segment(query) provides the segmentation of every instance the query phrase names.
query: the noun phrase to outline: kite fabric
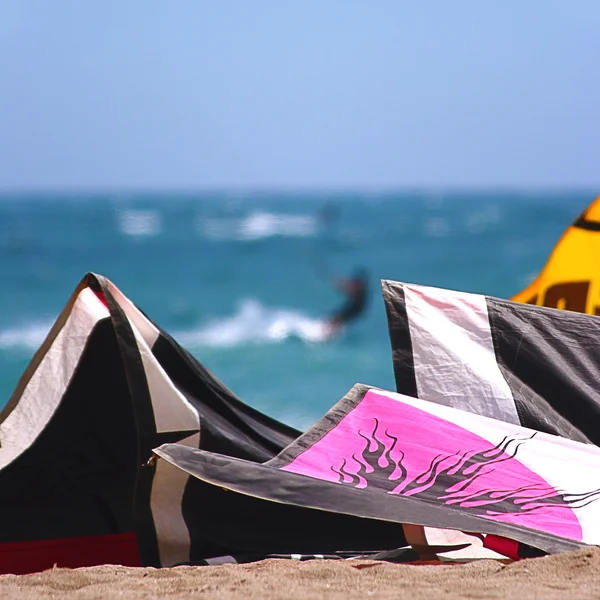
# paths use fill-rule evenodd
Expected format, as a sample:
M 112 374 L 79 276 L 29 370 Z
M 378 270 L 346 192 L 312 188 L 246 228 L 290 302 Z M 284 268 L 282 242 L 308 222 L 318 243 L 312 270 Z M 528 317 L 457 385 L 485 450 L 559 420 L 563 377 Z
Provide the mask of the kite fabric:
M 340 512 L 363 517 L 501 536 L 550 552 L 573 550 L 583 544 L 600 544 L 600 483 L 596 477 L 600 464 L 600 449 L 485 417 L 358 384 L 317 423 L 274 458 L 263 465 L 168 443 L 154 451 L 158 456 L 208 484 L 228 489 L 232 493 L 282 503 Z
M 565 231 L 553 250 L 546 264 L 534 281 L 523 290 L 511 298 L 513 301 L 585 313 L 592 315 L 600 315 L 600 197 L 597 197 L 588 207 Z
M 106 278 L 91 273 L 83 279 L 23 375 L 12 397 L 0 415 L 0 572 L 19 573 L 38 571 L 55 565 L 72 567 L 105 564 L 164 566 L 200 563 L 207 558 L 237 554 L 327 554 L 343 551 L 384 551 L 406 545 L 402 526 L 293 506 L 284 506 L 236 496 L 191 478 L 165 461 L 152 461 L 152 449 L 168 441 L 259 463 L 270 460 L 301 433 L 245 405 L 183 348 L 153 323 Z
M 459 409 L 581 442 L 600 445 L 600 390 L 600 319 L 589 315 L 518 303 L 486 296 L 383 280 L 382 285 L 391 342 L 396 389 L 401 394 L 450 406 Z
M 600 325 L 594 316 L 534 306 L 479 295 L 383 280 L 382 285 L 392 349 L 396 389 L 400 393 L 586 443 L 600 444 L 597 424 L 600 416 L 600 396 L 596 384 L 600 376 Z M 428 528 L 422 528 L 412 535 L 422 543 L 445 544 L 464 541 L 460 534 Z M 599 219 L 600 204 L 597 200 L 578 222 L 586 221 L 584 236 L 594 229 L 590 219 Z M 461 554 L 471 557 L 477 556 L 472 545 Z
M 568 551 L 599 542 L 600 485 L 593 476 L 600 466 L 598 422 L 600 407 L 596 384 L 600 376 L 600 320 L 587 315 L 394 282 L 383 282 L 398 394 L 358 384 L 304 435 L 246 405 L 104 277 L 89 273 L 80 283 L 19 382 L 0 419 L 0 573 L 28 573 L 50 568 L 112 564 L 148 566 L 242 562 L 268 557 L 319 558 L 367 557 L 404 562 L 424 555 L 489 556 L 492 550 L 514 557 Z

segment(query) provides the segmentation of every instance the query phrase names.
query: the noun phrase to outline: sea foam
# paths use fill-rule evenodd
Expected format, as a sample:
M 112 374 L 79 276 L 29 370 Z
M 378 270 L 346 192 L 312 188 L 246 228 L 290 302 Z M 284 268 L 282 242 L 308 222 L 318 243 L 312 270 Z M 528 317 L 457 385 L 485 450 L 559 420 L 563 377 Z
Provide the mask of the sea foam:
M 328 335 L 327 325 L 324 321 L 313 318 L 297 310 L 286 308 L 273 308 L 262 305 L 259 301 L 252 299 L 245 299 L 240 303 L 237 311 L 231 316 L 213 320 L 198 328 L 192 330 L 178 332 L 173 335 L 182 345 L 192 347 L 204 346 L 221 347 L 231 347 L 248 344 L 259 343 L 277 343 L 293 337 L 298 338 L 310 343 L 320 342 L 326 340 Z

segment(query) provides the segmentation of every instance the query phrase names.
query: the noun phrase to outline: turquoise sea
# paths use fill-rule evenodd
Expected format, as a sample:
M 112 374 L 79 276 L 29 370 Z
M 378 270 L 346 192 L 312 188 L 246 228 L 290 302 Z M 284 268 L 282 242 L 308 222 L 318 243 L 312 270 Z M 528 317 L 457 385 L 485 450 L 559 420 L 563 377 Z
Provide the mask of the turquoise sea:
M 505 298 L 520 290 L 537 274 L 564 228 L 594 199 L 594 191 L 461 191 L 418 190 L 397 192 L 335 192 L 68 193 L 0 194 L 0 407 L 7 401 L 24 369 L 79 280 L 90 270 L 108 277 L 148 315 L 173 336 L 249 404 L 298 428 L 308 427 L 357 381 L 393 389 L 392 363 L 379 280 L 384 278 L 480 293 Z M 371 273 L 371 298 L 368 314 L 331 343 L 317 344 L 309 341 L 320 320 L 340 303 L 341 297 L 325 282 L 328 274 L 347 274 L 360 265 Z

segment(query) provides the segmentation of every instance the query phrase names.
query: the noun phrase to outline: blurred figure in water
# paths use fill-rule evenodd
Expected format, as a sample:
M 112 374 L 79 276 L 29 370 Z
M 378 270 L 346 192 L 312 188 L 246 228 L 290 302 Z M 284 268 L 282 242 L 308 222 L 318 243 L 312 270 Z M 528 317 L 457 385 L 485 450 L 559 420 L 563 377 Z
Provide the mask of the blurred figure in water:
M 339 219 L 340 214 L 339 207 L 332 202 L 328 202 L 320 208 L 316 216 L 321 237 L 322 242 L 327 245 L 338 237 Z
M 329 227 L 338 219 L 339 213 L 339 209 L 331 202 L 327 202 L 321 209 L 319 213 L 319 219 L 325 228 Z
M 359 268 L 348 278 L 339 277 L 331 280 L 331 284 L 346 296 L 346 299 L 342 306 L 331 315 L 328 320 L 328 328 L 330 336 L 334 336 L 348 323 L 355 320 L 364 314 L 367 306 L 368 294 L 368 274 L 365 269 Z

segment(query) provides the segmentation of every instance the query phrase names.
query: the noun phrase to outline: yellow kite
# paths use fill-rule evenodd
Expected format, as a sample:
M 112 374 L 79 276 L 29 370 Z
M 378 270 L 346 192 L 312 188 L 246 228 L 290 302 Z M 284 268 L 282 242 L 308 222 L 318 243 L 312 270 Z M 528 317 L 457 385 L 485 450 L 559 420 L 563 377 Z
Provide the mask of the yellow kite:
M 514 301 L 581 312 L 600 316 L 600 195 L 566 230 L 554 248 L 545 266 L 535 280 L 525 289 L 510 299 Z

